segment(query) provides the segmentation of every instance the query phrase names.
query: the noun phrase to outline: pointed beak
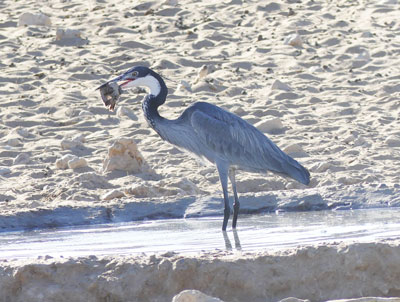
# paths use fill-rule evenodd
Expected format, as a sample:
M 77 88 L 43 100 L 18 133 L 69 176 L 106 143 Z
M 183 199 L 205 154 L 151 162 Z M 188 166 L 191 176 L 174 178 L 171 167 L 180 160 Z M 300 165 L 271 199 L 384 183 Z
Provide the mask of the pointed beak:
M 96 90 L 100 89 L 111 83 L 117 83 L 123 80 L 124 76 L 125 75 L 121 75 L 117 77 L 104 83 L 95 89 Z M 119 86 L 121 87 L 124 83 Z

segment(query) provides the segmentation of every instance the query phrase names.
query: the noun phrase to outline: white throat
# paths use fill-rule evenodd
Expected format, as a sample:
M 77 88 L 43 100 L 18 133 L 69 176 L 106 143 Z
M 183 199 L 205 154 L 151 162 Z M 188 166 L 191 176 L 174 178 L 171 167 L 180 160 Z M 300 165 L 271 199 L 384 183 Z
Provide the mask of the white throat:
M 124 88 L 136 87 L 141 86 L 145 86 L 149 88 L 150 92 L 150 94 L 156 96 L 160 93 L 161 89 L 160 83 L 159 82 L 156 78 L 151 75 L 147 75 L 146 77 L 139 78 L 124 85 Z

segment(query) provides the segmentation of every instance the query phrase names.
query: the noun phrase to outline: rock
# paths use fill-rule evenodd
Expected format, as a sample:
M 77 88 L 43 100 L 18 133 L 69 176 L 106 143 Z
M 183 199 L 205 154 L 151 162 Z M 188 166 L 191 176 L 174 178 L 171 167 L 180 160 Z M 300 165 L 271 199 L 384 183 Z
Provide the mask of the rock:
M 67 162 L 68 167 L 71 169 L 75 169 L 88 166 L 87 165 L 87 162 L 85 158 L 79 157 L 75 157 L 71 159 Z
M 76 156 L 71 154 L 67 154 L 63 156 L 60 159 L 56 160 L 55 164 L 57 169 L 67 169 L 68 167 L 68 162 L 76 158 L 79 158 Z
M 178 294 L 173 297 L 172 302 L 224 302 L 223 300 L 209 296 L 197 290 L 184 290 Z
M 286 45 L 290 45 L 296 47 L 302 47 L 302 43 L 303 43 L 301 38 L 299 34 L 291 34 L 285 38 L 284 43 Z
M 282 130 L 283 130 L 284 127 L 280 119 L 278 118 L 273 118 L 273 119 L 262 121 L 259 122 L 255 124 L 255 127 L 261 131 L 263 132 L 272 133 Z
M 116 170 L 129 171 L 135 173 L 145 173 L 152 172 L 152 170 L 145 161 L 143 157 L 138 150 L 136 144 L 133 139 L 127 138 L 118 138 L 112 145 L 108 150 L 107 156 L 103 163 L 103 171 L 111 171 Z
M 62 29 L 57 29 L 56 34 L 56 40 L 59 41 L 65 39 L 76 39 L 76 38 L 80 39 L 81 37 L 81 33 L 79 30 L 67 29 L 66 30 Z
M 271 90 L 279 90 L 290 91 L 292 90 L 291 87 L 284 83 L 278 80 L 275 80 L 271 87 Z
M 119 190 L 115 189 L 101 196 L 101 199 L 104 200 L 111 200 L 116 198 L 120 198 L 125 196 L 124 192 L 123 192 Z
M 13 165 L 24 164 L 28 163 L 30 160 L 30 155 L 26 153 L 20 153 L 13 161 Z
M 50 18 L 46 15 L 42 13 L 36 14 L 28 13 L 24 13 L 19 17 L 18 26 L 29 26 L 33 25 L 46 26 L 51 26 L 51 22 Z
M 83 144 L 81 140 L 81 139 L 80 135 L 77 139 L 75 136 L 75 139 L 63 139 L 60 143 L 62 149 L 65 150 L 69 150 L 77 148 L 81 149 L 83 148 Z

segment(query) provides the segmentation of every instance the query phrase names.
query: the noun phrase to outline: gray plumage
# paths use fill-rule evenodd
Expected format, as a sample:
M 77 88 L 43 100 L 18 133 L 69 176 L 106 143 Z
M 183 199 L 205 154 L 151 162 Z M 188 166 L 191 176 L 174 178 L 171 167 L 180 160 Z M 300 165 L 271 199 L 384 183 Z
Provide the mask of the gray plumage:
M 159 115 L 157 108 L 164 103 L 167 95 L 167 89 L 165 83 L 159 75 L 148 68 L 139 66 L 131 69 L 119 77 L 109 82 L 126 81 L 119 86 L 123 89 L 136 86 L 148 86 L 151 90 L 144 100 L 142 105 L 145 116 L 149 124 L 162 138 L 170 143 L 202 157 L 215 164 L 218 170 L 222 186 L 225 206 L 223 228 L 225 232 L 230 213 L 230 208 L 227 187 L 227 179 L 230 178 L 234 193 L 234 213 L 232 227 L 235 229 L 240 205 L 237 193 L 235 179 L 235 170 L 239 169 L 251 172 L 266 173 L 270 171 L 281 175 L 290 177 L 306 185 L 310 183 L 310 175 L 308 170 L 281 150 L 259 130 L 241 118 L 221 108 L 206 102 L 197 102 L 186 109 L 179 118 L 172 120 L 165 119 Z

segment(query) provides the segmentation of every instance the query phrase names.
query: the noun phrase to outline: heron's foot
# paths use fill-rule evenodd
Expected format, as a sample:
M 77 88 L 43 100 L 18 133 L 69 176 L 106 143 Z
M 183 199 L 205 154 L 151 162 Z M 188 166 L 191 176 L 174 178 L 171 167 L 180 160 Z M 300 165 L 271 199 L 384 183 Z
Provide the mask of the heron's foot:
M 230 209 L 229 207 L 226 207 L 224 211 L 224 218 L 223 222 L 222 231 L 226 231 L 227 224 L 229 219 L 231 210 Z
M 238 216 L 239 212 L 240 206 L 239 202 L 235 202 L 233 208 L 233 215 L 232 228 L 235 229 L 236 229 Z

